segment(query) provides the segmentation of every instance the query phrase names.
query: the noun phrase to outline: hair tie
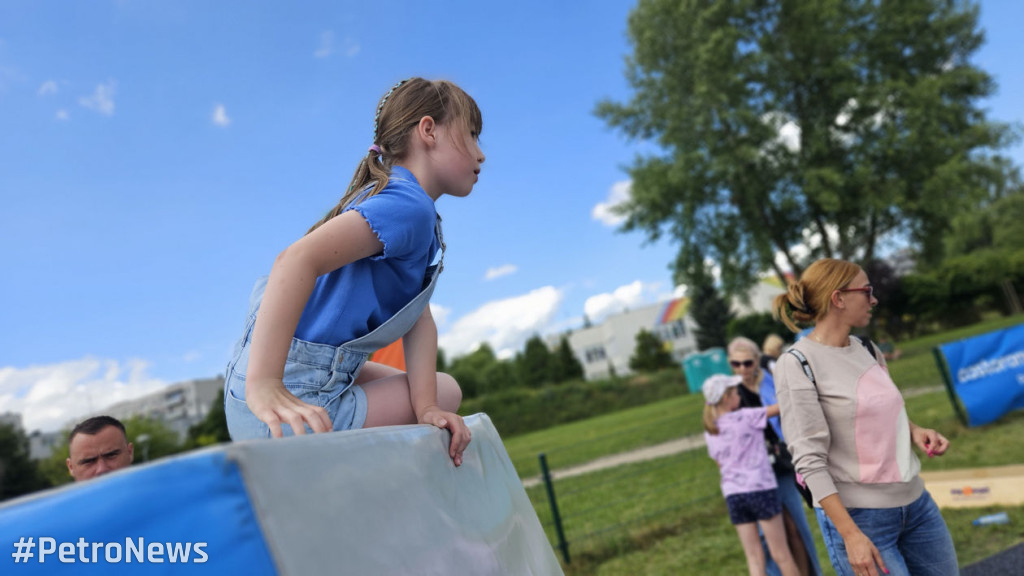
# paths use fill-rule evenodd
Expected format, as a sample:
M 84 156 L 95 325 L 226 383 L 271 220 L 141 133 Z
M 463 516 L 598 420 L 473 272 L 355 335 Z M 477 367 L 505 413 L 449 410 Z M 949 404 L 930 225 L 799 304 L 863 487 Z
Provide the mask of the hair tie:
M 369 152 L 373 152 L 379 155 L 382 153 L 381 148 L 376 144 L 372 144 L 368 149 Z

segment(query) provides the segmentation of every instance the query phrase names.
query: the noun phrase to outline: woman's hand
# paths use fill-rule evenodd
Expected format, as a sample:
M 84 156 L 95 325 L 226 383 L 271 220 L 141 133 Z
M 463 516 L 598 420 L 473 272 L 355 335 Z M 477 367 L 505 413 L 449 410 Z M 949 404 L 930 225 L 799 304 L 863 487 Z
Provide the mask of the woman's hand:
M 945 453 L 949 447 L 949 442 L 943 435 L 932 429 L 927 429 L 910 423 L 911 438 L 913 442 L 919 449 L 930 457 L 939 456 Z
M 289 425 L 295 435 L 306 435 L 306 424 L 316 433 L 331 431 L 333 426 L 324 408 L 305 403 L 289 392 L 280 379 L 246 380 L 245 401 L 252 413 L 269 427 L 272 437 L 278 438 L 282 437 L 281 423 Z
M 884 574 L 889 574 L 880 553 L 868 537 L 859 529 L 847 536 L 844 536 L 844 543 L 849 563 L 857 576 L 879 576 L 879 567 Z
M 445 411 L 436 406 L 430 406 L 418 416 L 418 423 L 432 425 L 444 429 L 448 429 L 452 435 L 449 448 L 449 455 L 456 467 L 461 466 L 463 453 L 471 441 L 471 432 L 465 424 L 462 417 L 450 412 Z

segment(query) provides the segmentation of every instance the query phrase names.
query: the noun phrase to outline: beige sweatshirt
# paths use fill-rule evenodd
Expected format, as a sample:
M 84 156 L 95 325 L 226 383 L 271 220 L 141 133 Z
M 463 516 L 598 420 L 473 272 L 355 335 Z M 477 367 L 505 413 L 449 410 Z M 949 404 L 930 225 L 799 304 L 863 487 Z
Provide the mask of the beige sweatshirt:
M 817 507 L 821 499 L 837 492 L 847 508 L 888 508 L 909 505 L 922 494 L 924 487 L 919 475 L 920 462 L 912 451 L 909 422 L 902 397 L 889 376 L 882 354 L 876 350 L 877 362 L 858 339 L 850 337 L 850 345 L 838 348 L 826 346 L 804 337 L 793 346 L 804 354 L 815 377 L 816 385 L 807 377 L 798 358 L 790 353 L 783 354 L 777 362 L 775 376 L 783 430 L 797 470 L 805 479 Z

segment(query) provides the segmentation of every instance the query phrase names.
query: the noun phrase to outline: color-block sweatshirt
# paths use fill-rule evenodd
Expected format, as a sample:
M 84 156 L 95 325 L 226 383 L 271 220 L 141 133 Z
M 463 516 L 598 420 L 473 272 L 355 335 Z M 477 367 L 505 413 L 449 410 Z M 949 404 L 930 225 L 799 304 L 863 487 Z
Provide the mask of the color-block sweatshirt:
M 846 508 L 889 508 L 909 505 L 923 493 L 924 485 L 919 475 L 920 462 L 912 450 L 909 421 L 901 395 L 889 376 L 882 354 L 876 350 L 877 362 L 857 338 L 851 338 L 847 347 L 829 347 L 804 337 L 794 345 L 806 358 L 816 380 L 816 385 L 806 375 L 798 358 L 790 353 L 783 354 L 776 363 L 775 378 L 783 429 L 796 469 L 803 477 L 811 491 L 816 507 L 823 498 L 837 492 Z

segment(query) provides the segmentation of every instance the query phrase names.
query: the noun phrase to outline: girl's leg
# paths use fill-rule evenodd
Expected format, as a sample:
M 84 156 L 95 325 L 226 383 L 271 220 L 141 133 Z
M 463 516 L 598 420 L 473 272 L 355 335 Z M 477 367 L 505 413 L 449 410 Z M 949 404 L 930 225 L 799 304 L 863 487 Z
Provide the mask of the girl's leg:
M 808 554 L 795 521 L 787 509 L 784 506 L 782 514 L 787 543 L 797 568 L 798 572 L 801 576 L 810 576 L 811 574 L 808 558 Z
M 786 530 L 780 513 L 767 520 L 762 520 L 758 522 L 764 534 L 771 555 L 783 576 L 799 576 L 799 571 L 786 542 Z
M 364 390 L 367 400 L 367 415 L 364 428 L 393 425 L 412 424 L 418 423 L 411 402 L 407 373 L 392 367 L 368 361 L 363 366 L 355 383 Z M 457 410 L 462 398 L 461 389 L 452 377 L 444 373 L 437 373 L 438 405 L 445 411 L 453 412 Z
M 742 545 L 746 558 L 750 576 L 763 576 L 765 573 L 765 560 L 757 527 L 757 523 L 751 522 L 749 523 L 736 524 L 735 527 Z

